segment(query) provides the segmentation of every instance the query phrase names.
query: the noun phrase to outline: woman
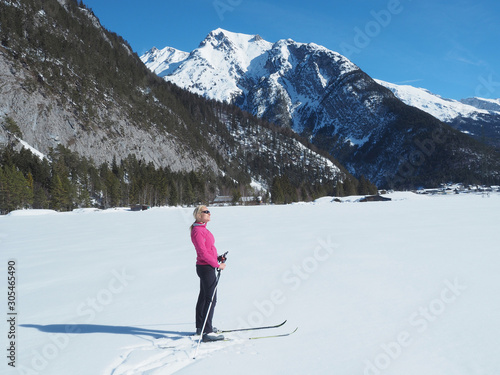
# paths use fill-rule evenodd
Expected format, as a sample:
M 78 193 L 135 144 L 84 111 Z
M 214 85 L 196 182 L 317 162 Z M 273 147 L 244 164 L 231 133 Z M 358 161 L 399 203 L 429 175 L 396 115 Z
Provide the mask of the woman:
M 214 246 L 215 240 L 213 235 L 206 227 L 211 218 L 210 212 L 205 205 L 200 205 L 195 208 L 193 214 L 195 221 L 191 226 L 191 239 L 195 248 L 197 253 L 196 268 L 197 274 L 200 279 L 200 290 L 196 307 L 196 330 L 197 334 L 203 334 L 203 341 L 212 341 L 223 340 L 224 336 L 216 334 L 212 322 L 214 310 L 216 303 L 217 297 L 214 293 L 217 281 L 215 270 L 222 270 L 226 267 L 225 263 L 219 263 L 219 261 L 224 262 L 224 258 L 218 256 L 216 247 Z M 201 331 L 208 312 L 208 316 L 203 333 Z M 208 310 L 212 300 L 212 307 Z

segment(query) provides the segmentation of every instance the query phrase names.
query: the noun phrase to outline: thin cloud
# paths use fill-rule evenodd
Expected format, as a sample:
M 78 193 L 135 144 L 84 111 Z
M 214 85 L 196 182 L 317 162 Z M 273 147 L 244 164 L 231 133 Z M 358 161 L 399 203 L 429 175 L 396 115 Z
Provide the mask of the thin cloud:
M 458 62 L 466 64 L 471 66 L 484 67 L 488 65 L 483 59 L 477 58 L 473 52 L 469 49 L 464 46 L 459 42 L 455 40 L 451 41 L 453 48 L 447 52 L 446 57 L 449 60 Z
M 410 84 L 423 81 L 423 79 L 411 79 L 413 80 L 408 80 L 396 82 L 395 84 L 401 85 Z

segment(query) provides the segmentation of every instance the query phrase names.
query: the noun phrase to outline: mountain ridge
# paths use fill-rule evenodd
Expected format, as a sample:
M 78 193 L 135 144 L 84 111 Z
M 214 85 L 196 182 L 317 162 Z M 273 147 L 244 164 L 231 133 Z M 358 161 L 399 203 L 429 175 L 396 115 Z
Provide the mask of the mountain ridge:
M 402 101 L 389 89 L 373 79 L 342 55 L 313 43 L 297 43 L 290 39 L 283 39 L 274 43 L 259 41 L 258 45 L 252 44 L 255 36 L 230 32 L 217 28 L 208 35 L 173 72 L 162 76 L 165 80 L 210 99 L 234 103 L 243 109 L 280 126 L 292 129 L 327 151 L 347 167 L 350 172 L 358 176 L 365 175 L 378 184 L 391 184 L 395 175 L 415 153 L 420 152 L 414 141 L 424 138 L 432 139 L 432 133 L 437 128 L 442 129 L 450 141 L 438 145 L 437 150 L 443 153 L 433 153 L 427 162 L 414 168 L 415 173 L 405 181 L 407 188 L 416 184 L 428 185 L 436 182 L 441 172 L 442 178 L 463 179 L 466 174 L 462 169 L 473 170 L 487 158 L 493 163 L 493 170 L 497 170 L 499 155 L 494 155 L 472 139 L 418 108 L 408 105 Z M 437 159 L 438 155 L 450 159 L 449 165 Z M 251 44 L 253 54 L 243 57 Z M 141 59 L 145 63 L 148 57 L 147 52 Z M 491 171 L 490 178 L 498 172 Z
M 442 121 L 449 124 L 455 128 L 481 141 L 500 148 L 500 99 L 469 98 L 459 100 L 447 99 L 433 93 L 426 89 L 405 85 L 397 85 L 379 80 L 375 80 L 380 84 L 390 89 L 399 99 L 407 104 L 420 109 L 432 115 Z

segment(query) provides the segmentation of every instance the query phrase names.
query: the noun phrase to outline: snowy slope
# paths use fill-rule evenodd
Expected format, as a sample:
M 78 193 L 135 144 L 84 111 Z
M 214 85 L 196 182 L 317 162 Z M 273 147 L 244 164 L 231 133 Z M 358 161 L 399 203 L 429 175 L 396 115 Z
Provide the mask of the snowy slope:
M 470 98 L 459 100 L 463 103 L 466 104 L 471 105 L 477 108 L 486 110 L 491 111 L 499 112 L 500 114 L 500 99 L 492 99 L 484 98 L 472 97 L 474 98 Z
M 171 47 L 167 47 L 159 51 L 157 48 L 153 48 L 150 50 L 141 58 L 144 63 L 148 65 L 149 69 L 151 70 L 161 77 L 169 74 L 175 70 L 180 64 L 183 61 L 189 56 L 189 53 L 181 51 Z
M 30 145 L 25 141 L 18 138 L 21 147 L 28 150 L 35 155 L 41 160 L 43 160 L 44 158 L 48 158 L 44 154 L 36 149 Z
M 159 51 L 155 47 L 140 57 L 147 67 L 161 77 L 193 92 L 216 100 L 229 102 L 234 97 L 241 94 L 242 90 L 238 85 L 238 81 L 250 68 L 253 74 L 258 74 L 263 67 L 258 58 L 271 49 L 272 43 L 267 42 L 257 35 L 252 35 L 233 33 L 219 28 L 211 32 L 198 48 L 190 53 L 181 52 L 171 53 L 174 49 L 167 47 Z
M 447 123 L 458 130 L 470 135 L 481 141 L 500 148 L 500 99 L 469 98 L 458 101 L 449 99 L 445 99 L 422 88 L 417 88 L 406 85 L 397 85 L 379 80 L 375 80 L 380 84 L 391 90 L 397 98 L 407 104 L 420 109 L 430 114 L 438 119 Z
M 418 108 L 445 122 L 452 122 L 456 117 L 476 118 L 480 114 L 488 114 L 490 111 L 455 100 L 442 98 L 441 96 L 432 93 L 428 90 L 407 85 L 398 85 L 380 80 L 376 80 L 376 82 L 388 88 L 402 101 L 407 104 Z
M 47 374 L 56 375 L 183 374 L 215 373 L 220 374 L 310 374 L 479 375 L 496 373 L 500 367 L 498 342 L 500 301 L 500 284 L 497 222 L 500 218 L 500 196 L 461 195 L 430 197 L 398 192 L 391 202 L 335 203 L 326 197 L 312 204 L 212 208 L 212 222 L 208 223 L 220 252 L 228 251 L 228 266 L 221 276 L 215 326 L 226 328 L 263 323 L 270 324 L 289 319 L 285 326 L 274 332 L 286 332 L 298 326 L 299 330 L 291 337 L 250 341 L 232 334 L 233 341 L 201 345 L 196 362 L 192 360 L 195 343 L 189 335 L 194 330 L 194 309 L 198 284 L 194 266 L 195 258 L 187 227 L 191 222 L 191 209 L 158 208 L 143 212 L 78 210 L 67 214 L 44 211 L 17 211 L 0 218 L 2 296 L 6 296 L 7 259 L 15 259 L 17 270 L 17 369 L 1 364 L 3 374 Z M 1 331 L 7 332 L 5 314 Z

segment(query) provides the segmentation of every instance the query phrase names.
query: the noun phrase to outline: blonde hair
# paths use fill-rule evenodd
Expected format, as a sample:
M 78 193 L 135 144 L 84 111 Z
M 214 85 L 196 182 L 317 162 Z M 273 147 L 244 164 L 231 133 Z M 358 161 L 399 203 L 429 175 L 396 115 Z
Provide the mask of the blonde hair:
M 200 205 L 196 206 L 193 212 L 193 216 L 195 221 L 193 223 L 190 227 L 190 231 L 192 231 L 193 228 L 195 223 L 201 219 L 201 214 L 204 208 L 206 208 L 206 205 Z

